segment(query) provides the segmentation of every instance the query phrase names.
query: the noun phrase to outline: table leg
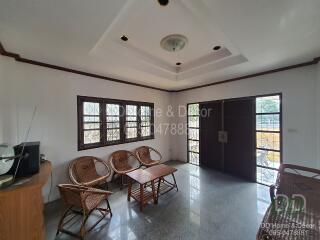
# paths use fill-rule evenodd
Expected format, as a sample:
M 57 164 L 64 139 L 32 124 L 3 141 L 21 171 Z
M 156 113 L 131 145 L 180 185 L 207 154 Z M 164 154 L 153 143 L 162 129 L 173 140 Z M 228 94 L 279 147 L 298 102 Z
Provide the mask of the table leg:
M 144 198 L 144 188 L 143 184 L 140 184 L 140 210 L 142 213 L 143 210 L 144 199 L 143 201 Z
M 159 178 L 157 189 L 157 201 L 158 203 L 158 199 L 160 194 L 160 192 L 161 178 Z
M 128 182 L 128 193 L 127 200 L 130 201 L 131 195 L 132 185 L 132 181 L 130 177 L 128 180 L 129 184 Z
M 176 181 L 174 174 L 173 172 L 172 175 L 174 181 L 174 185 L 177 191 L 178 191 L 178 187 Z
M 157 204 L 158 202 L 157 194 L 156 191 L 154 181 L 151 181 L 152 191 L 153 198 L 154 204 Z

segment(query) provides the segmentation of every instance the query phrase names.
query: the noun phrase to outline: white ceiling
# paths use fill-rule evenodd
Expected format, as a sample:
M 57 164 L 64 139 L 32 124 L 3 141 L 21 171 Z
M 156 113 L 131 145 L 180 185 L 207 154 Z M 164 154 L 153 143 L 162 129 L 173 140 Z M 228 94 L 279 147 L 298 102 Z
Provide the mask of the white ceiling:
M 23 57 L 52 64 L 151 86 L 173 90 L 210 83 L 311 60 L 320 55 L 320 0 L 170 0 L 167 7 L 160 6 L 156 0 L 6 0 L 0 0 L 0 40 L 7 51 L 18 53 Z M 188 45 L 179 52 L 167 52 L 160 47 L 160 40 L 168 34 L 182 34 L 188 38 Z M 124 34 L 130 39 L 126 43 L 119 39 Z M 222 49 L 216 52 L 211 49 L 217 45 L 222 45 Z M 179 67 L 175 66 L 177 61 L 183 64 Z

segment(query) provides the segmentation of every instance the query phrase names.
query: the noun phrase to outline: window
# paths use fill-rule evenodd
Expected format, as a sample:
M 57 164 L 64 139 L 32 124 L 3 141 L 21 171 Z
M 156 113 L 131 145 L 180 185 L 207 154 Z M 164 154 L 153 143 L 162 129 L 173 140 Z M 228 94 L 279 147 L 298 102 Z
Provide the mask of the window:
M 141 106 L 141 110 L 140 114 L 141 120 L 141 136 L 142 138 L 150 136 L 151 132 L 151 107 L 149 106 Z
M 279 167 L 282 160 L 281 159 L 281 95 L 275 95 L 271 96 L 257 97 L 256 100 L 256 161 L 257 171 L 256 178 L 257 182 L 266 185 L 270 185 L 275 183 Z
M 188 104 L 187 108 L 188 114 L 187 113 L 188 121 L 188 162 L 192 164 L 199 165 L 199 104 Z
M 135 105 L 126 105 L 126 139 L 134 139 L 138 138 L 138 121 L 137 106 Z
M 120 104 L 108 104 L 107 102 L 106 107 L 106 131 L 107 135 L 106 140 L 108 142 L 119 142 L 120 140 Z
M 124 143 L 128 142 L 145 140 L 154 138 L 154 129 L 153 125 L 154 121 L 154 117 L 153 112 L 154 104 L 141 102 L 120 100 L 78 96 L 78 150 L 82 150 L 99 147 Z

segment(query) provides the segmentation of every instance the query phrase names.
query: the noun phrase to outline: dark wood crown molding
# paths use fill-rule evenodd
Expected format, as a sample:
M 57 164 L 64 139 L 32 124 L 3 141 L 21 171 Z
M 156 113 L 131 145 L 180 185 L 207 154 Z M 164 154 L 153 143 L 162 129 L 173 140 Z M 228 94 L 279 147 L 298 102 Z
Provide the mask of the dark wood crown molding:
M 317 57 L 310 61 L 298 64 L 288 66 L 274 69 L 257 73 L 243 76 L 229 79 L 216 82 L 188 88 L 186 88 L 179 90 L 174 91 L 176 92 L 180 92 L 202 88 L 210 86 L 222 84 L 231 82 L 236 81 L 247 79 L 260 76 L 274 73 L 288 70 L 296 68 L 305 67 L 311 65 L 318 64 L 316 63 L 320 62 L 320 57 Z
M 120 83 L 142 87 L 160 91 L 171 92 L 168 90 L 159 88 L 141 84 L 126 81 L 108 77 L 97 74 L 91 73 L 59 66 L 46 63 L 33 60 L 26 58 L 21 57 L 20 54 L 18 54 L 6 51 L 1 42 L 0 43 L 0 53 L 1 55 L 14 58 L 16 61 L 30 64 L 49 68 L 53 69 L 72 73 L 86 76 L 110 81 Z
M 288 70 L 307 66 L 316 64 L 320 61 L 320 57 L 315 58 L 310 61 L 302 63 L 279 68 L 248 75 L 243 76 L 215 82 L 197 86 L 176 90 L 171 90 L 154 87 L 142 84 L 135 83 L 108 77 L 97 74 L 82 71 L 45 63 L 22 57 L 19 54 L 7 51 L 4 47 L 0 40 L 0 55 L 1 55 L 13 58 L 17 61 L 30 64 L 49 68 L 53 69 L 67 72 L 86 76 L 105 80 L 119 83 L 131 85 L 150 89 L 162 91 L 175 93 L 176 92 L 180 92 L 192 90 L 200 88 L 222 84 L 246 79 L 255 77 L 274 73 Z

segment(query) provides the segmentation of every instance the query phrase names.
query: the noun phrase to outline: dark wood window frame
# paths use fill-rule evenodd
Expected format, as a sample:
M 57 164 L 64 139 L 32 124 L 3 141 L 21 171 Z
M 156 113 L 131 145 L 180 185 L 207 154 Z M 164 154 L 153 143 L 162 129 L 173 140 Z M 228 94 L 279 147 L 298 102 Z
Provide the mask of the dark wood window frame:
M 256 151 L 259 150 L 279 153 L 279 158 L 280 166 L 283 162 L 283 135 L 282 116 L 283 112 L 282 111 L 282 93 L 276 93 L 274 94 L 267 94 L 254 97 L 256 98 L 267 97 L 271 97 L 275 96 L 279 97 L 279 111 L 275 112 L 257 113 L 256 111 L 255 116 L 270 115 L 278 115 L 279 117 L 279 130 L 274 131 L 270 130 L 259 130 L 255 129 L 255 135 L 257 135 L 257 133 L 274 133 L 279 134 L 279 149 L 263 148 L 257 146 L 257 138 L 255 138 L 255 145 Z M 272 170 L 278 172 L 279 172 L 279 169 L 272 167 L 263 166 L 256 163 L 256 167 L 259 168 Z M 269 187 L 270 185 L 263 183 L 258 181 L 256 175 L 256 182 L 259 184 L 264 185 Z M 256 162 L 257 160 L 257 154 L 256 156 Z M 256 173 L 258 172 L 257 170 Z
M 154 103 L 133 101 L 127 100 L 123 100 L 103 98 L 84 96 L 77 96 L 78 125 L 78 151 L 95 148 L 128 143 L 147 140 L 154 139 Z M 100 104 L 100 110 L 99 114 L 100 118 L 100 142 L 88 144 L 84 144 L 84 135 L 83 106 L 83 102 L 92 102 Z M 120 104 L 120 140 L 112 141 L 107 141 L 106 110 L 106 104 Z M 137 138 L 131 139 L 126 139 L 125 133 L 126 119 L 126 112 L 125 114 L 126 105 L 137 105 L 137 125 L 138 133 Z M 150 121 L 151 121 L 150 125 L 150 136 L 146 136 L 142 137 L 140 133 L 141 133 L 141 123 L 140 112 L 141 106 L 146 106 L 150 107 L 151 112 Z
M 187 162 L 193 165 L 199 166 L 200 162 L 200 127 L 200 113 L 197 115 L 195 115 L 189 114 L 189 106 L 191 105 L 198 104 L 199 106 L 199 103 L 188 103 L 187 106 Z M 198 117 L 198 121 L 199 125 L 198 127 L 193 127 L 189 126 L 189 117 Z M 190 129 L 195 129 L 199 131 L 199 134 L 198 139 L 199 140 L 190 138 Z M 197 152 L 192 151 L 190 145 L 190 141 L 194 141 L 198 142 L 199 146 L 199 151 Z M 190 161 L 190 153 L 198 154 L 198 164 L 194 163 Z M 199 110 L 200 112 L 200 109 Z

